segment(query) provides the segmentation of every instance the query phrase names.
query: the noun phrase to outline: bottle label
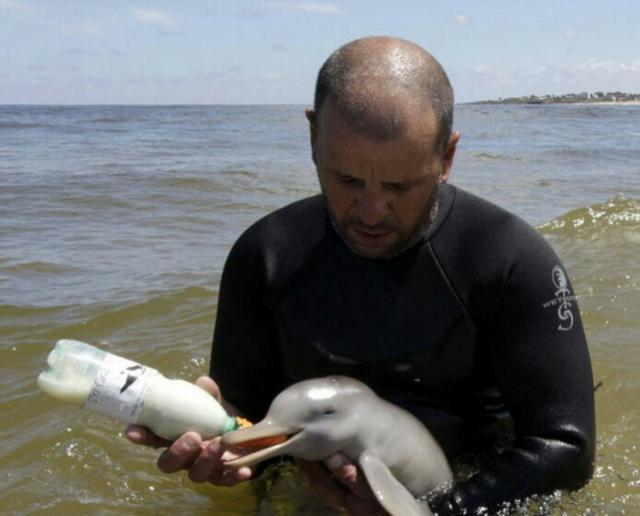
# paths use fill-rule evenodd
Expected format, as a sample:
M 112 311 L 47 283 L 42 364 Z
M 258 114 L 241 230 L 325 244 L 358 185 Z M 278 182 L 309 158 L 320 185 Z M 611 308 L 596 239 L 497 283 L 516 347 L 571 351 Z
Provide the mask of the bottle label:
M 128 423 L 136 423 L 149 387 L 149 381 L 155 370 L 118 356 L 107 354 L 101 364 L 93 386 L 85 402 L 85 408 L 112 416 Z

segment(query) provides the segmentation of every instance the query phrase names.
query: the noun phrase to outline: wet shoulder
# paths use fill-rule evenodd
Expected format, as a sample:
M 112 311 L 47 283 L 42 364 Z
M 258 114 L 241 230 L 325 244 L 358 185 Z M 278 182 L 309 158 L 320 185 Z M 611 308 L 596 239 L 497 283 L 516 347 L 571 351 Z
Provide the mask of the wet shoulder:
M 300 200 L 285 206 L 261 218 L 247 229 L 239 240 L 244 241 L 252 245 L 267 249 L 283 246 L 287 248 L 297 245 L 304 245 L 306 241 L 315 239 L 322 236 L 326 219 L 326 211 L 323 199 L 321 195 L 311 197 Z
M 433 245 L 446 248 L 450 251 L 466 249 L 467 260 L 472 263 L 487 255 L 492 262 L 511 259 L 515 255 L 528 250 L 531 245 L 548 245 L 540 233 L 520 217 L 489 201 L 457 187 L 449 186 L 453 191 L 447 215 L 434 239 L 438 241 Z M 473 257 L 468 255 L 468 251 L 474 251 Z
M 446 216 L 430 243 L 432 251 L 448 281 L 466 306 L 479 306 L 489 310 L 516 272 L 522 269 L 532 270 L 557 259 L 550 245 L 536 229 L 516 215 L 476 195 L 451 186 L 453 192 Z
M 303 265 L 308 258 L 325 237 L 328 219 L 323 197 L 316 195 L 290 204 L 267 215 L 256 222 L 243 233 L 234 246 L 233 254 L 248 257 L 254 262 L 259 262 L 266 281 L 274 288 L 282 284 Z

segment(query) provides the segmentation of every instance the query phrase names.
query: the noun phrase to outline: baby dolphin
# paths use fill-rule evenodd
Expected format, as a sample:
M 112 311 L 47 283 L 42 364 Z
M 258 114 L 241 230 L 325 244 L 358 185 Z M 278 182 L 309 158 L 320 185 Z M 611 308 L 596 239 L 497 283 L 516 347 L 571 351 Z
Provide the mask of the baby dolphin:
M 352 378 L 341 376 L 330 376 L 325 378 L 307 380 L 295 384 L 282 391 L 273 401 L 264 419 L 255 425 L 226 434 L 222 439 L 224 445 L 242 450 L 257 450 L 225 463 L 234 467 L 251 465 L 278 455 L 289 455 L 312 461 L 321 460 L 337 452 L 342 452 L 358 464 L 380 504 L 392 515 L 420 515 L 431 514 L 427 507 L 416 500 L 448 489 L 452 481 L 452 474 L 445 455 L 435 440 L 421 422 L 408 412 L 380 398 L 366 385 Z

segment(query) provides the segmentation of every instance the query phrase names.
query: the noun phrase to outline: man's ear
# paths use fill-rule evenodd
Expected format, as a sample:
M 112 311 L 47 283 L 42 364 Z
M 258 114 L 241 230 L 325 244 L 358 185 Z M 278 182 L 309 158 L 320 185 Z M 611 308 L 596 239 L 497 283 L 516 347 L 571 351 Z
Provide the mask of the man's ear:
M 306 108 L 305 113 L 306 117 L 309 123 L 310 140 L 313 164 L 317 164 L 316 158 L 316 154 L 317 134 L 318 133 L 317 126 L 317 116 L 315 111 L 311 108 Z
M 453 162 L 458 143 L 461 137 L 461 133 L 458 131 L 454 131 L 451 136 L 447 144 L 444 152 L 442 173 L 440 177 L 440 182 L 447 182 L 449 178 L 452 167 Z

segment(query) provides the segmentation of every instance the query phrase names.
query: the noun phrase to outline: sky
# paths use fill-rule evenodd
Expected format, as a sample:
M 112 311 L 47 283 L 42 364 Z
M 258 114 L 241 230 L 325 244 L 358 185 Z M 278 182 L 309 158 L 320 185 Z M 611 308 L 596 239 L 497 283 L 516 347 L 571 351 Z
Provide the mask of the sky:
M 538 95 L 590 91 L 620 91 L 640 94 L 640 0 L 525 1 L 359 0 L 312 1 L 228 0 L 0 0 L 0 104 L 311 104 L 317 71 L 329 54 L 345 42 L 368 35 L 400 36 L 424 47 L 442 63 L 453 85 L 457 103 L 534 94 Z

